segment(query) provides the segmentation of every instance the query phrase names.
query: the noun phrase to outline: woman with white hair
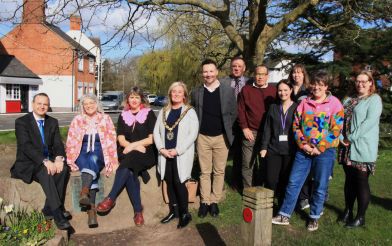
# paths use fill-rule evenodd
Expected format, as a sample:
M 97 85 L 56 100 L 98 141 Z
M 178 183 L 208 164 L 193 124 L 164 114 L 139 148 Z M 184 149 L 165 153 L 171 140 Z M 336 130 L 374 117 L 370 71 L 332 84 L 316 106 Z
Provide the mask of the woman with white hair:
M 79 114 L 75 116 L 71 123 L 68 133 L 66 145 L 67 163 L 70 167 L 72 171 L 80 170 L 81 174 L 82 186 L 79 203 L 83 207 L 87 209 L 88 217 L 88 227 L 93 228 L 98 226 L 95 204 L 95 200 L 98 189 L 98 180 L 100 175 L 100 171 L 105 167 L 105 172 L 107 176 L 118 166 L 116 139 L 116 134 L 114 126 L 110 116 L 104 113 L 96 95 L 83 95 L 80 100 Z
M 156 146 L 159 151 L 158 166 L 158 171 L 162 180 L 166 180 L 169 199 L 169 207 L 170 211 L 168 215 L 160 221 L 165 224 L 179 216 L 179 222 L 176 228 L 182 228 L 188 225 L 191 220 L 191 216 L 188 210 L 188 192 L 185 183 L 191 177 L 191 173 L 193 165 L 194 155 L 194 143 L 197 137 L 199 125 L 197 116 L 195 110 L 188 104 L 188 92 L 186 86 L 183 82 L 175 82 L 170 85 L 168 92 L 169 100 L 169 104 L 160 111 L 154 129 L 154 141 Z

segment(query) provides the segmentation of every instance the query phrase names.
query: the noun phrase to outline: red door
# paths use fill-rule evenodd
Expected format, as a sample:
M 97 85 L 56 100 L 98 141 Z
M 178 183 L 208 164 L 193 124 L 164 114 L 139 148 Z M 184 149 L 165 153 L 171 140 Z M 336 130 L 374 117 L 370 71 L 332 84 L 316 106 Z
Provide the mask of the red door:
M 6 103 L 6 113 L 20 113 L 21 111 L 21 101 L 19 100 L 7 100 Z

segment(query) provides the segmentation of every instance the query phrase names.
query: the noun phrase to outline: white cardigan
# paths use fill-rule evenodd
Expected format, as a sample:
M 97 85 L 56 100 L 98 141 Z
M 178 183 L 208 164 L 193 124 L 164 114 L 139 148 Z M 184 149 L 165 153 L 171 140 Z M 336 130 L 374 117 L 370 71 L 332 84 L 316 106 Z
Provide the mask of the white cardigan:
M 195 111 L 192 107 L 186 114 L 180 122 L 178 126 L 177 143 L 176 150 L 178 155 L 177 158 L 177 166 L 180 182 L 183 182 L 190 178 L 193 165 L 194 157 L 195 146 L 195 141 L 198 135 L 199 125 L 198 119 Z M 158 150 L 165 148 L 165 129 L 162 118 L 164 108 L 159 113 L 157 119 L 154 129 L 153 135 L 155 144 Z M 166 164 L 166 159 L 163 155 L 159 153 L 158 156 L 158 164 L 157 168 L 162 180 L 164 179 Z M 182 105 L 181 113 L 186 109 L 186 105 Z M 170 112 L 170 111 L 166 113 L 166 119 Z

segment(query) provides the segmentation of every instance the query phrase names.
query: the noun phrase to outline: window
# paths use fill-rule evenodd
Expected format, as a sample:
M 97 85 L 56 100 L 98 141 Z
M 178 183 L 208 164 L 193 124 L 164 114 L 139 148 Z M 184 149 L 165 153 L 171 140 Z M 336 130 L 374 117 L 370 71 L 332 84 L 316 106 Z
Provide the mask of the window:
M 95 74 L 94 73 L 94 66 L 95 68 L 94 63 L 94 59 L 90 57 L 89 60 L 89 73 Z
M 11 84 L 7 84 L 6 87 L 6 100 L 20 100 L 20 85 Z
M 78 99 L 80 99 L 83 94 L 83 82 L 78 82 Z
M 79 71 L 83 71 L 83 53 L 79 52 L 78 55 L 78 69 Z
M 89 83 L 89 94 L 94 94 L 94 83 Z

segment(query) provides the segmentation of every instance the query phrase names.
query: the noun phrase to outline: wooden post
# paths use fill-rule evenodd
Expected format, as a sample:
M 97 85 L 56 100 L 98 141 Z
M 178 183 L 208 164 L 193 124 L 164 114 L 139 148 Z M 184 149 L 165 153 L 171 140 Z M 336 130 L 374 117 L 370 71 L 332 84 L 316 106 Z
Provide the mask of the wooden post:
M 260 246 L 271 245 L 272 229 L 272 224 L 273 200 L 274 192 L 270 190 L 263 187 L 250 187 L 244 189 L 243 194 L 243 221 L 241 227 L 241 232 L 244 245 L 251 246 L 251 245 Z

